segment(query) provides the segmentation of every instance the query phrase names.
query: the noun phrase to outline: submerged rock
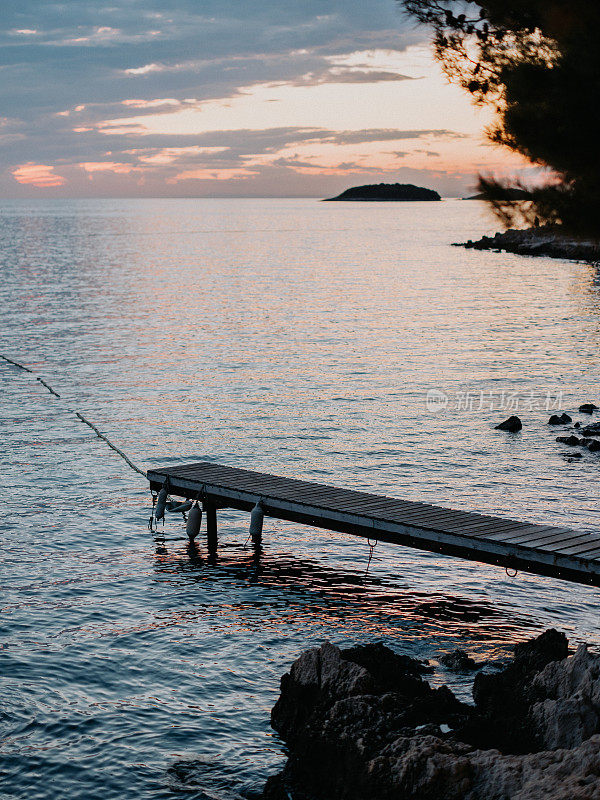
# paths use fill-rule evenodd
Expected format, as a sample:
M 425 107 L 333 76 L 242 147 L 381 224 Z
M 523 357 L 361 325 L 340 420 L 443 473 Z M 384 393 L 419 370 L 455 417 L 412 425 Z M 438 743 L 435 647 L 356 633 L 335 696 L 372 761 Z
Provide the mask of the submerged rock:
M 570 423 L 572 419 L 569 415 L 563 412 L 562 414 L 558 415 L 552 415 L 547 423 L 550 425 L 562 425 Z
M 577 436 L 572 435 L 568 436 L 560 436 L 556 438 L 556 442 L 570 446 L 577 446 L 581 445 L 583 440 L 580 440 Z
M 441 656 L 439 660 L 446 667 L 451 670 L 462 672 L 465 671 L 472 671 L 477 669 L 481 666 L 463 650 L 457 649 Z
M 598 440 L 592 439 L 587 446 L 589 451 L 592 452 L 596 452 L 600 451 L 600 441 Z
M 498 425 L 495 426 L 495 429 L 511 432 L 519 432 L 522 428 L 522 422 L 518 416 L 512 416 Z
M 434 690 L 422 677 L 424 663 L 396 654 L 381 645 L 342 650 L 329 643 L 302 654 L 282 681 L 281 696 L 273 710 L 272 723 L 289 745 L 289 759 L 283 771 L 266 783 L 264 800 L 403 800 L 598 800 L 600 796 L 600 657 L 581 646 L 573 657 L 567 658 L 567 639 L 554 629 L 516 647 L 513 661 L 498 675 L 477 674 L 474 689 L 475 707 L 460 703 L 446 686 Z
M 600 434 L 600 423 L 595 423 L 584 427 L 582 430 L 583 435 L 587 437 L 592 437 Z

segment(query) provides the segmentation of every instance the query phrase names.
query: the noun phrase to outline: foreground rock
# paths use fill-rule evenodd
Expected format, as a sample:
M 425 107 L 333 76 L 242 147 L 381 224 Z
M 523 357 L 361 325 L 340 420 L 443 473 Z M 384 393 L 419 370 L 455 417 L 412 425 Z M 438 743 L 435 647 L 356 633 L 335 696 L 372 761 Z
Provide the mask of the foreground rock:
M 304 653 L 282 679 L 281 695 L 272 712 L 272 724 L 289 746 L 289 759 L 282 773 L 269 780 L 263 793 L 266 800 L 427 800 L 600 800 L 600 656 L 590 654 L 583 645 L 568 659 L 566 638 L 554 630 L 516 647 L 514 661 L 498 675 L 478 673 L 474 686 L 475 707 L 460 703 L 446 686 L 433 690 L 422 676 L 427 668 L 423 663 L 395 654 L 381 645 L 342 650 L 329 643 Z
M 511 229 L 491 237 L 484 236 L 478 241 L 470 241 L 456 245 L 479 250 L 502 251 L 524 255 L 533 255 L 596 262 L 600 260 L 600 242 L 575 238 L 564 233 L 557 227 L 548 226 L 523 230 Z

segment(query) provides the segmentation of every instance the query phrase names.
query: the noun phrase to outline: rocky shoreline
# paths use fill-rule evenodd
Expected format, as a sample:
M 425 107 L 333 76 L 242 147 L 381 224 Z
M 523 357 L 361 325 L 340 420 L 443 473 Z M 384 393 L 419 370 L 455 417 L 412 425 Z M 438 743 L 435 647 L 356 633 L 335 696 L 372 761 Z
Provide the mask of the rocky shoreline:
M 522 255 L 541 256 L 590 262 L 594 263 L 600 261 L 600 242 L 580 239 L 566 235 L 556 228 L 547 226 L 522 230 L 516 229 L 510 229 L 502 233 L 497 233 L 492 237 L 485 236 L 476 241 L 469 240 L 465 243 L 457 243 L 454 245 L 472 249 L 514 253 Z
M 267 781 L 262 800 L 487 800 L 600 800 L 600 657 L 581 646 L 569 657 L 567 637 L 551 629 L 540 636 L 515 647 L 513 660 L 496 674 L 483 671 L 460 650 L 455 661 L 457 669 L 478 669 L 473 686 L 474 706 L 460 702 L 448 687 L 432 688 L 424 676 L 433 669 L 426 663 L 395 653 L 379 643 L 342 650 L 329 643 L 302 653 L 281 681 L 281 694 L 272 712 L 272 725 L 288 746 L 289 760 L 281 773 Z

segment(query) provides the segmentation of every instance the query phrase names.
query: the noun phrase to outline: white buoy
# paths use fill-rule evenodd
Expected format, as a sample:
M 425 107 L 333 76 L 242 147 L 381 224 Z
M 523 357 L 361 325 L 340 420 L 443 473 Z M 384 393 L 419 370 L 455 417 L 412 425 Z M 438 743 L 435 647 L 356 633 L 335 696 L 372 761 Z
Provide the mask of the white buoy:
M 260 500 L 251 511 L 250 520 L 250 527 L 249 532 L 253 542 L 257 543 L 261 541 L 263 528 L 264 514 L 261 502 Z
M 172 513 L 186 513 L 192 508 L 193 504 L 191 501 L 182 502 L 180 501 L 176 501 L 167 504 L 167 510 Z
M 163 485 L 158 495 L 155 510 L 155 519 L 157 523 L 164 518 L 165 511 L 168 494 L 168 491 L 166 485 Z
M 198 536 L 200 531 L 202 518 L 202 511 L 197 502 L 196 502 L 190 511 L 189 514 L 186 526 L 186 533 L 191 542 Z

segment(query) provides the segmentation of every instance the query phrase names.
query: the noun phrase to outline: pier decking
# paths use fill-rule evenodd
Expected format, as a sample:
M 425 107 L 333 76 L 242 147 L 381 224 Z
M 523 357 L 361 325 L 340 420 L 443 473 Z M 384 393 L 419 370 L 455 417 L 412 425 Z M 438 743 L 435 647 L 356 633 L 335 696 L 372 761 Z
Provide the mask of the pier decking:
M 207 514 L 209 536 L 216 537 L 216 508 L 230 508 L 249 511 L 260 501 L 265 516 L 291 521 L 418 549 L 595 586 L 600 585 L 600 535 L 582 533 L 566 528 L 525 523 L 483 514 L 453 510 L 425 503 L 404 501 L 390 497 L 205 462 L 149 470 L 147 474 L 152 490 L 159 491 L 167 478 L 169 493 L 174 496 L 202 500 Z

